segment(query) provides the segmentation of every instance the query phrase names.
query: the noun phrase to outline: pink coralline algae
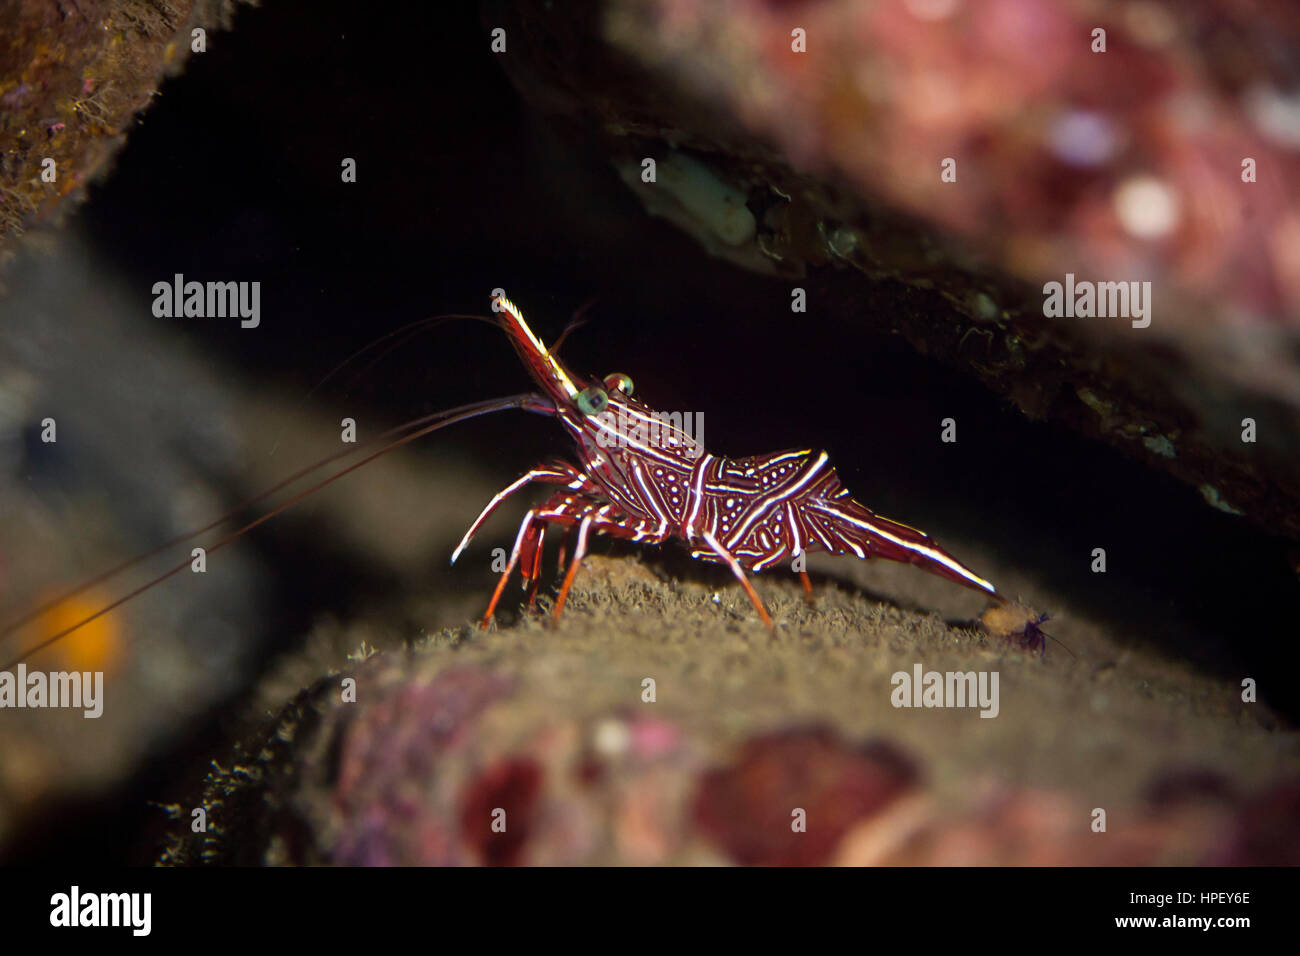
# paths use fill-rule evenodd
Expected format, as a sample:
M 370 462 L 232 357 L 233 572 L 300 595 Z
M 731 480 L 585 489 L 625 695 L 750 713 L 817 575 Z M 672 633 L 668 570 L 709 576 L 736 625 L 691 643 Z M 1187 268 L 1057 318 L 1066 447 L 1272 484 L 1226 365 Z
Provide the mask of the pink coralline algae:
M 916 784 L 916 773 L 910 761 L 888 744 L 875 743 L 855 748 L 826 727 L 781 730 L 747 740 L 734 764 L 706 773 L 701 779 L 694 811 L 695 823 L 704 836 L 737 863 L 756 865 L 817 865 L 829 862 L 835 848 L 852 827 L 876 814 Z
M 1230 837 L 1220 855 L 1206 862 L 1222 865 L 1300 866 L 1300 779 L 1281 780 L 1261 793 L 1242 802 L 1237 806 Z
M 1288 89 L 1300 40 L 1300 7 L 1269 2 L 1245 8 L 1215 0 L 1188 3 L 1031 0 L 815 0 L 797 4 L 744 0 L 694 5 L 675 0 L 630 0 L 608 19 L 610 39 L 651 68 L 667 69 L 808 173 L 838 176 L 861 193 L 960 235 L 1006 270 L 1036 282 L 1065 273 L 1151 281 L 1173 300 L 1203 302 L 1205 309 L 1165 310 L 1166 328 L 1196 322 L 1300 322 L 1300 207 L 1293 184 L 1300 178 L 1300 99 Z M 953 160 L 951 182 L 940 177 L 946 160 Z M 796 52 L 795 30 L 803 31 L 804 52 Z
M 431 684 L 407 684 L 384 692 L 383 698 L 351 720 L 344 731 L 333 801 L 342 827 L 333 860 L 344 865 L 442 865 L 468 862 L 449 807 L 439 806 L 439 777 L 448 773 L 447 761 L 474 736 L 474 727 L 484 711 L 508 692 L 509 680 L 469 668 L 454 668 L 439 675 Z M 511 858 L 512 853 L 498 850 L 488 859 Z M 510 790 L 508 774 L 504 787 Z
M 537 800 L 542 787 L 543 775 L 539 764 L 529 759 L 508 759 L 488 769 L 471 784 L 463 800 L 460 817 L 462 838 L 476 850 L 480 862 L 490 865 L 516 865 L 521 862 L 521 856 L 535 822 Z
M 860 742 L 828 723 L 759 730 L 724 748 L 711 739 L 708 726 L 627 712 L 523 719 L 512 680 L 477 666 L 449 668 L 432 679 L 372 687 L 373 703 L 342 706 L 323 759 L 303 767 L 294 779 L 322 784 L 297 806 L 305 814 L 298 859 L 349 865 L 652 865 L 725 862 L 743 865 L 1099 866 L 1202 865 L 1294 865 L 1300 809 L 1300 783 L 1285 777 L 1250 792 L 1205 766 L 1171 765 L 1152 775 L 1142 799 L 1106 800 L 1086 788 L 1053 788 L 964 769 L 956 801 L 926 784 L 928 761 L 884 738 Z

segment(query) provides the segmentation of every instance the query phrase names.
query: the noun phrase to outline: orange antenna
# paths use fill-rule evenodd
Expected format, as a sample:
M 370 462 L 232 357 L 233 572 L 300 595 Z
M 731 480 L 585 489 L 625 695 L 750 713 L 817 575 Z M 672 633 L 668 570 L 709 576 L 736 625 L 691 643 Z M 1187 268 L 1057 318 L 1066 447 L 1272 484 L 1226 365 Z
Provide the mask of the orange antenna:
M 443 415 L 455 413 L 457 409 L 433 413 L 411 420 L 322 459 L 288 476 L 257 495 L 244 501 L 204 526 L 181 534 L 147 551 L 110 568 L 70 590 L 44 602 L 0 628 L 0 641 L 54 607 L 169 549 L 214 529 L 232 520 L 239 514 L 311 473 L 335 461 L 348 457 L 409 429 L 431 422 Z M 455 319 L 470 319 L 482 321 L 499 327 L 499 322 L 487 316 L 449 313 L 437 315 L 409 323 L 374 340 L 331 369 L 304 397 L 303 403 L 337 374 L 362 355 L 386 342 L 396 339 L 373 362 L 378 361 L 403 340 L 444 320 Z M 271 451 L 272 456 L 279 443 L 278 437 Z
M 293 496 L 288 500 L 231 533 L 206 550 L 210 555 L 309 496 L 377 458 L 432 432 L 456 423 L 497 411 L 523 409 L 546 414 L 554 410 L 549 401 L 533 393 L 522 394 L 473 403 L 425 416 L 390 430 L 365 444 L 375 444 L 385 437 L 419 426 L 344 469 Z M 50 608 L 173 546 L 221 525 L 246 508 L 329 463 L 361 450 L 359 446 L 330 456 L 286 478 L 268 490 L 200 529 L 178 537 L 99 575 L 53 600 L 43 604 L 4 628 L 0 633 L 2 639 Z M 188 559 L 71 626 L 60 631 L 0 666 L 0 671 L 10 668 L 189 567 L 192 562 Z

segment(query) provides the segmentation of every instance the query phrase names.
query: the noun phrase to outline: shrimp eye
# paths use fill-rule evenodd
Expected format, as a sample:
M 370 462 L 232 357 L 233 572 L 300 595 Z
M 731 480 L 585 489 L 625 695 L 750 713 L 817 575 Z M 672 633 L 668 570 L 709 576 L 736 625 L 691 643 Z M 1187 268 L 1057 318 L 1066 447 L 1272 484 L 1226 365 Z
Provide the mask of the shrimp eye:
M 629 374 L 621 373 L 613 373 L 605 377 L 604 382 L 607 389 L 612 390 L 616 389 L 630 397 L 633 393 L 633 382 Z
M 588 416 L 595 416 L 604 411 L 608 405 L 608 395 L 601 387 L 592 385 L 588 387 L 578 394 L 576 401 L 579 410 Z

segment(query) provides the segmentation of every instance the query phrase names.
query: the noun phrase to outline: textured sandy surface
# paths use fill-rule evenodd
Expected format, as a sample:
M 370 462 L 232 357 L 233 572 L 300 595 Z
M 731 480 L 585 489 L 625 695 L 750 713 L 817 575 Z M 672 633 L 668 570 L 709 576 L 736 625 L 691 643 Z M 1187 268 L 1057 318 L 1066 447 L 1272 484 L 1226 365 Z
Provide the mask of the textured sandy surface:
M 325 668 L 340 665 L 209 777 L 205 799 L 214 831 L 179 850 L 179 858 L 368 863 L 573 862 L 1192 862 L 1242 858 L 1241 802 L 1300 769 L 1296 735 L 1277 730 L 1261 705 L 1243 705 L 1233 681 L 1201 675 L 1150 652 L 1127 650 L 1087 619 L 1062 612 L 1053 630 L 1075 656 L 1052 643 L 1045 658 L 985 635 L 978 627 L 869 598 L 852 586 L 821 577 L 811 608 L 795 582 L 771 576 L 759 583 L 779 625 L 775 635 L 758 623 L 740 590 L 722 580 L 679 579 L 636 559 L 592 557 L 578 578 L 561 624 L 529 616 L 512 627 L 439 629 L 403 648 L 341 663 L 338 652 L 352 642 L 382 643 L 383 625 L 320 628 L 312 648 L 266 683 L 264 701 L 279 699 Z M 983 720 L 975 710 L 894 708 L 890 675 L 919 663 L 927 670 L 998 672 L 1001 713 Z M 895 591 L 904 605 L 930 594 L 959 614 L 980 603 L 908 568 L 862 568 L 873 588 Z M 512 837 L 487 830 L 494 808 L 516 822 Z M 808 833 L 789 834 L 794 807 L 809 813 Z M 1094 807 L 1108 811 L 1108 833 L 1090 832 Z M 346 677 L 356 679 L 356 703 L 341 701 Z M 408 613 L 436 618 L 438 608 L 417 603 Z M 655 701 L 643 700 L 646 678 L 655 681 Z M 1269 827 L 1295 817 L 1286 809 Z

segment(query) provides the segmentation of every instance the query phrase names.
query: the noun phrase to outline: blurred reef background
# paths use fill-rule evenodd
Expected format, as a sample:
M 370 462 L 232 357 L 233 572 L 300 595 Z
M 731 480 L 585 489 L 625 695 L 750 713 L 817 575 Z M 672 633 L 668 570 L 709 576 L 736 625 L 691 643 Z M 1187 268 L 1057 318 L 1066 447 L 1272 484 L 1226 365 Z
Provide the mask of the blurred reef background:
M 565 343 L 565 360 L 588 373 L 628 372 L 655 407 L 703 412 L 710 451 L 736 456 L 807 444 L 827 448 L 854 495 L 882 513 L 924 528 L 1007 591 L 1052 614 L 1046 658 L 978 630 L 979 599 L 905 568 L 817 563 L 818 605 L 808 609 L 779 574 L 756 579 L 784 623 L 770 638 L 727 578 L 676 555 L 601 546 L 557 631 L 509 612 L 500 631 L 465 628 L 491 592 L 490 548 L 509 545 L 518 509 L 498 517 L 453 570 L 451 547 L 491 494 L 545 455 L 567 452 L 560 430 L 536 417 L 502 416 L 454 428 L 367 468 L 222 553 L 209 574 L 171 581 L 58 651 L 65 663 L 107 669 L 111 705 L 98 723 L 49 713 L 0 713 L 0 858 L 194 862 L 1295 863 L 1300 849 L 1295 629 L 1300 600 L 1300 21 L 1294 4 L 1080 0 L 768 0 L 479 3 L 366 9 L 336 3 L 8 2 L 0 8 L 0 596 L 6 615 L 197 524 L 338 447 L 338 420 L 354 416 L 364 436 L 421 413 L 528 387 L 501 336 L 475 325 L 444 327 L 313 391 L 342 358 L 400 324 L 438 312 L 483 312 L 492 289 L 504 287 L 549 342 L 589 299 L 591 320 Z M 1000 718 L 890 708 L 888 675 L 922 660 L 927 669 L 999 669 L 1005 702 Z M 174 276 L 262 282 L 262 324 L 153 317 L 151 286 Z M 1043 317 L 1044 282 L 1150 280 L 1153 321 Z M 22 641 L 123 592 L 118 585 L 34 621 Z M 526 822 L 500 841 L 478 825 L 498 805 Z M 805 806 L 818 828 L 792 838 L 788 807 Z M 342 675 L 358 677 L 358 704 L 337 702 Z M 1087 830 L 1096 806 L 1111 808 L 1109 836 Z M 204 805 L 210 832 L 190 834 L 188 809 Z M 38 439 L 44 417 L 60 423 L 56 445 Z M 663 690 L 653 706 L 639 696 L 649 674 Z M 1107 549 L 1108 573 L 1090 572 L 1093 548 Z M 1245 677 L 1259 682 L 1260 703 L 1241 702 Z M 792 288 L 806 290 L 808 313 L 791 313 Z

